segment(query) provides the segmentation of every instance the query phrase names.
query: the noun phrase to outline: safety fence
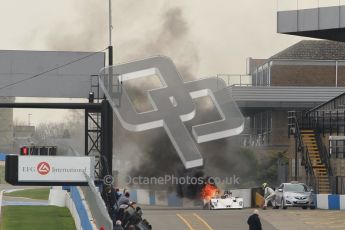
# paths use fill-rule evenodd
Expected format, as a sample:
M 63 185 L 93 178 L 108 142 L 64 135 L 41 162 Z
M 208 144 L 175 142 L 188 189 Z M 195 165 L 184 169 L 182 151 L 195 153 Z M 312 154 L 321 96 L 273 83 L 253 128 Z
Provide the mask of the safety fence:
M 93 218 L 94 222 L 98 229 L 112 230 L 113 228 L 113 223 L 109 216 L 108 212 L 100 193 L 98 189 L 95 185 L 93 181 L 86 174 L 85 176 L 88 180 L 88 186 L 86 186 L 80 187 L 83 193 Z

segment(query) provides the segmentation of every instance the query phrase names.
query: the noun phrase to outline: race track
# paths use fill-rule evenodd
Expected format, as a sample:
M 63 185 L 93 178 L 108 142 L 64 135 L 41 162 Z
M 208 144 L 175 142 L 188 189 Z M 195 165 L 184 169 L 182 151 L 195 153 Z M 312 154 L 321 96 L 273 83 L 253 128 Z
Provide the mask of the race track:
M 148 219 L 152 225 L 154 230 L 228 230 L 232 229 L 237 230 L 245 230 L 249 229 L 247 223 L 248 216 L 252 214 L 253 209 L 233 210 L 215 210 L 211 211 L 207 210 L 191 210 L 171 209 L 155 207 L 144 207 L 144 218 Z M 262 226 L 264 230 L 272 230 L 276 229 L 283 230 L 310 230 L 345 229 L 345 211 L 333 210 L 303 210 L 299 208 L 289 208 L 286 210 L 274 210 L 270 209 L 266 210 L 259 210 Z
M 248 229 L 247 221 L 248 217 L 253 211 L 249 209 L 241 210 L 216 210 L 212 211 L 206 210 L 158 210 L 160 209 L 152 210 L 147 210 L 147 208 L 144 212 L 144 218 L 148 219 L 152 225 L 154 229 L 177 230 L 227 230 L 232 229 L 241 230 Z M 263 226 L 263 229 L 268 230 L 276 230 L 273 226 L 266 221 L 262 219 L 261 221 Z

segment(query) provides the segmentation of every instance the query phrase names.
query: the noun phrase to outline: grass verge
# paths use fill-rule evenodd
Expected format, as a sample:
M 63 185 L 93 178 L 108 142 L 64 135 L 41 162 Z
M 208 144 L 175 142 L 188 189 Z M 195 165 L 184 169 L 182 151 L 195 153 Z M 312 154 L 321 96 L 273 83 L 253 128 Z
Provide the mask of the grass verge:
M 48 206 L 3 206 L 2 209 L 1 226 L 0 230 L 15 230 L 19 229 L 24 230 L 75 230 L 74 221 L 68 209 L 64 207 Z
M 34 199 L 43 200 L 48 200 L 50 188 L 39 188 L 35 189 L 28 189 L 16 191 L 9 193 L 5 193 L 6 196 L 17 197 L 22 197 Z

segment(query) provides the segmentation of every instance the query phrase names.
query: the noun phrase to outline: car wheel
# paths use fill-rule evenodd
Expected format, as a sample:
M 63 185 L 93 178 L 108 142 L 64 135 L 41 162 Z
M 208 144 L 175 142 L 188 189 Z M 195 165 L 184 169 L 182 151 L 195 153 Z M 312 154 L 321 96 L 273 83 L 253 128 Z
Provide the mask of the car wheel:
M 281 200 L 281 205 L 283 209 L 287 209 L 287 206 L 285 204 L 284 199 Z
M 302 206 L 302 209 L 305 209 L 303 210 L 307 209 L 307 206 Z

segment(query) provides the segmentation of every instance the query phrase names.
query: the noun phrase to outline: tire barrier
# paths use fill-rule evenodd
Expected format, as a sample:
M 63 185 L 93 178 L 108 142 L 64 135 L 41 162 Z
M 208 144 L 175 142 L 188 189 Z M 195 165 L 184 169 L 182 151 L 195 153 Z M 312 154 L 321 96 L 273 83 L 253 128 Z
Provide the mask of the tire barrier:
M 345 195 L 329 194 L 317 194 L 316 196 L 317 204 L 317 208 L 321 209 L 336 210 L 345 210 Z

